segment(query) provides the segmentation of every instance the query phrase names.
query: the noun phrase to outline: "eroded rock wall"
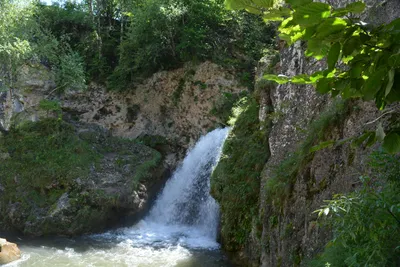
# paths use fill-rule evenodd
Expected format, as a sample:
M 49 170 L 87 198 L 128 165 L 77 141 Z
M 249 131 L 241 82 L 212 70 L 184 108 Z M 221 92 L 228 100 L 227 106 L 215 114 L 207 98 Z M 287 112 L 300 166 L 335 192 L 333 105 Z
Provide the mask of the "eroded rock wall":
M 263 170 L 261 179 L 259 219 L 262 225 L 262 235 L 257 237 L 254 230 L 244 250 L 248 265 L 255 266 L 293 266 L 304 265 L 307 259 L 311 258 L 323 250 L 324 246 L 331 237 L 331 233 L 325 229 L 319 227 L 317 216 L 313 211 L 321 207 L 324 199 L 331 199 L 333 194 L 350 192 L 359 186 L 359 176 L 368 170 L 367 163 L 371 149 L 359 148 L 352 148 L 348 143 L 332 148 L 322 150 L 314 153 L 304 161 L 294 177 L 294 182 L 288 189 L 291 193 L 278 208 L 268 198 L 266 187 L 269 181 L 275 174 L 276 168 L 291 156 L 306 141 L 311 131 L 316 128 L 312 125 L 324 115 L 334 104 L 332 99 L 328 96 L 319 95 L 313 87 L 288 84 L 274 87 L 261 95 L 260 120 L 273 116 L 273 125 L 269 135 L 269 146 L 271 155 Z M 376 130 L 376 124 L 371 122 L 380 115 L 374 103 L 358 101 L 346 102 L 345 118 L 338 122 L 334 122 L 325 129 L 323 139 L 328 140 L 343 140 L 361 134 L 366 130 Z M 284 48 L 280 52 L 281 59 L 277 67 L 277 72 L 289 76 L 313 72 L 319 70 L 323 67 L 324 62 L 316 62 L 309 58 L 304 57 L 305 44 L 299 42 L 292 46 Z M 380 24 L 400 17 L 400 2 L 396 0 L 387 1 L 367 1 L 368 10 L 362 15 L 362 19 L 370 23 Z M 342 6 L 351 1 L 335 1 L 328 1 L 331 5 Z M 273 110 L 273 114 L 263 114 L 263 110 Z M 272 102 L 272 108 L 263 107 Z
M 247 90 L 235 80 L 234 74 L 209 61 L 195 66 L 191 65 L 175 70 L 156 73 L 142 84 L 131 90 L 124 92 L 106 92 L 104 88 L 92 85 L 88 92 L 70 94 L 62 101 L 64 110 L 77 114 L 80 121 L 99 124 L 108 129 L 116 136 L 134 138 L 145 135 L 161 135 L 182 149 L 176 157 L 171 156 L 171 162 L 180 160 L 187 148 L 191 146 L 199 137 L 222 123 L 218 118 L 211 114 L 212 109 L 222 101 L 223 93 L 231 93 L 235 94 Z

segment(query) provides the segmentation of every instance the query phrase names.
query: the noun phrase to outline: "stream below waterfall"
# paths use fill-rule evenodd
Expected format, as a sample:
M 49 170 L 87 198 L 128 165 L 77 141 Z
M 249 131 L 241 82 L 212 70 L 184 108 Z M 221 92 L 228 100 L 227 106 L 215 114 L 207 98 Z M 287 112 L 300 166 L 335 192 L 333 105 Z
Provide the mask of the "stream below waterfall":
M 21 240 L 15 238 L 11 240 L 19 245 L 22 252 L 22 259 L 4 266 L 8 267 L 15 266 L 57 267 L 66 266 L 98 267 L 100 266 L 155 267 L 183 266 L 188 267 L 221 267 L 232 266 L 220 250 L 220 246 L 217 242 L 219 215 L 219 206 L 209 194 L 210 186 L 210 175 L 220 156 L 222 145 L 228 134 L 228 129 L 217 129 L 202 137 L 197 143 L 187 154 L 183 162 L 177 169 L 167 183 L 155 202 L 148 215 L 134 226 L 113 230 L 100 234 L 91 235 L 75 238 L 61 238 Z

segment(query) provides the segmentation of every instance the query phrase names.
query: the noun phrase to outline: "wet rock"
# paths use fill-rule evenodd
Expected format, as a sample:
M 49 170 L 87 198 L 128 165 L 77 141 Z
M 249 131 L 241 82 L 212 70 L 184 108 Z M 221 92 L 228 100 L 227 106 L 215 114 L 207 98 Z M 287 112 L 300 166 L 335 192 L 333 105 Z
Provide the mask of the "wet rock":
M 2 264 L 6 264 L 17 260 L 21 258 L 21 253 L 17 245 L 14 243 L 9 242 L 5 239 L 0 238 L 0 265 Z

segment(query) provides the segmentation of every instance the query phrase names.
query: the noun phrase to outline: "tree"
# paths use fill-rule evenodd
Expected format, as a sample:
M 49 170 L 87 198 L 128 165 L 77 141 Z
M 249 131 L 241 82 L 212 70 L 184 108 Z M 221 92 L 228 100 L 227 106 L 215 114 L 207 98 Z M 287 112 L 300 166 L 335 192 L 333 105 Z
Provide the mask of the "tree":
M 279 21 L 280 39 L 286 41 L 289 45 L 301 40 L 307 42 L 307 49 L 305 55 L 320 60 L 325 59 L 328 67 L 311 75 L 302 74 L 294 77 L 287 77 L 283 75 L 266 74 L 264 78 L 281 84 L 289 82 L 300 84 L 313 84 L 318 92 L 322 94 L 330 93 L 334 97 L 340 95 L 343 99 L 354 98 L 361 98 L 366 101 L 374 100 L 378 108 L 382 111 L 388 104 L 400 101 L 400 56 L 399 52 L 400 46 L 400 19 L 397 19 L 386 25 L 374 26 L 360 22 L 355 16 L 347 16 L 351 14 L 361 14 L 365 8 L 365 4 L 360 1 L 349 4 L 342 8 L 335 8 L 326 3 L 314 2 L 310 0 L 286 0 L 284 5 L 279 5 L 273 0 L 226 0 L 227 6 L 231 8 L 244 9 L 261 15 L 266 21 Z M 400 152 L 400 128 L 396 123 L 385 132 L 380 127 L 371 138 L 384 141 L 383 147 L 388 148 L 391 153 Z M 339 62 L 346 65 L 346 68 L 340 67 Z

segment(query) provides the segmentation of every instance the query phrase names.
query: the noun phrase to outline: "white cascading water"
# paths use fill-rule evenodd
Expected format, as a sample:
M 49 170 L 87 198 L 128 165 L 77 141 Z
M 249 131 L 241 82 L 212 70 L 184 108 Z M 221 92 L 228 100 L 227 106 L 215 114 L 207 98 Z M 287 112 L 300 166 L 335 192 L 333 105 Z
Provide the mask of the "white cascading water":
M 84 245 L 75 244 L 70 247 L 66 246 L 62 249 L 44 246 L 38 247 L 22 246 L 22 251 L 27 251 L 21 260 L 9 266 L 125 266 L 129 267 L 162 266 L 225 266 L 220 258 L 221 254 L 211 254 L 220 247 L 216 240 L 217 234 L 219 211 L 218 205 L 210 195 L 210 175 L 220 156 L 222 145 L 228 134 L 229 129 L 217 129 L 201 137 L 193 149 L 188 152 L 183 162 L 168 181 L 155 202 L 147 217 L 134 226 L 88 237 L 84 241 Z M 219 260 L 209 259 L 216 256 Z

